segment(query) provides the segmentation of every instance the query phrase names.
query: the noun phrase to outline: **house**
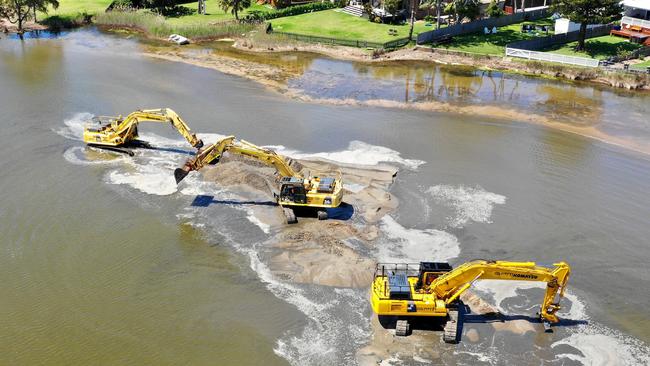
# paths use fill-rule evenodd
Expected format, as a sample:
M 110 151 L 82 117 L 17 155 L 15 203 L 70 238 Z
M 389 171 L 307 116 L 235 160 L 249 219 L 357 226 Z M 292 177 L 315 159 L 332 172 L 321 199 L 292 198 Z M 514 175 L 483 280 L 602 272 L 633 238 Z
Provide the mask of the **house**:
M 624 9 L 623 16 L 640 20 L 650 21 L 650 0 L 625 0 L 621 3 L 623 3 Z
M 622 16 L 620 29 L 613 29 L 610 34 L 627 38 L 636 43 L 642 43 L 650 47 L 650 0 L 624 0 L 622 3 L 624 7 L 623 18 Z
M 552 2 L 552 0 L 506 0 L 504 9 L 507 14 L 511 14 L 528 10 L 532 10 L 537 9 L 548 7 Z

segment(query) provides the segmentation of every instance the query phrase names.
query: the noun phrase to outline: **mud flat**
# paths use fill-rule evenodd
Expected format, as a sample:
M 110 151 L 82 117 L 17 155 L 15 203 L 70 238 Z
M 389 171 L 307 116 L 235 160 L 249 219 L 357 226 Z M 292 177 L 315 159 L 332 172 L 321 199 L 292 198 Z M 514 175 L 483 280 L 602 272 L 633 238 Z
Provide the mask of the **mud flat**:
M 286 83 L 292 78 L 301 76 L 302 71 L 272 63 L 263 63 L 235 57 L 221 55 L 214 52 L 202 52 L 195 49 L 183 49 L 168 47 L 151 47 L 142 54 L 153 58 L 190 64 L 253 80 L 269 90 L 303 102 L 333 105 L 410 109 L 425 111 L 449 113 L 479 117 L 489 116 L 504 121 L 534 124 L 589 138 L 644 154 L 650 154 L 650 144 L 625 136 L 617 136 L 600 130 L 598 121 L 590 116 L 577 116 L 569 123 L 558 121 L 546 114 L 502 106 L 474 104 L 460 104 L 443 101 L 406 102 L 387 99 L 376 99 L 360 100 L 352 98 L 335 98 L 319 97 L 308 95 L 301 90 L 289 87 Z M 435 59 L 431 54 L 420 51 L 407 52 L 403 50 L 394 53 L 391 59 L 385 58 L 375 60 L 371 62 L 393 61 L 397 60 L 412 61 L 421 60 L 412 54 L 424 54 L 428 60 L 446 64 L 455 64 L 449 55 L 444 55 L 442 60 Z M 341 57 L 352 60 L 357 56 Z M 330 50 L 323 45 L 316 48 Z M 310 48 L 305 51 L 317 52 Z M 285 52 L 293 52 L 288 48 Z

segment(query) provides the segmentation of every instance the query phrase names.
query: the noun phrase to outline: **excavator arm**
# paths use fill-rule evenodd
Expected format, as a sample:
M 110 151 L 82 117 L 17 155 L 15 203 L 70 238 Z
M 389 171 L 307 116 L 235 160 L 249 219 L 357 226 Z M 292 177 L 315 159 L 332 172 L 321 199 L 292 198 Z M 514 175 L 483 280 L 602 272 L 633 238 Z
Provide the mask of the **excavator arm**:
M 117 146 L 125 144 L 137 138 L 137 127 L 140 122 L 168 122 L 194 147 L 198 149 L 203 148 L 203 141 L 191 132 L 187 124 L 182 120 L 178 114 L 171 109 L 167 108 L 161 108 L 155 109 L 140 110 L 133 112 L 124 118 L 111 118 L 108 125 L 102 126 L 98 129 L 86 128 L 84 132 L 84 142 L 91 144 L 113 146 Z
M 542 267 L 533 262 L 516 262 L 475 260 L 464 264 L 438 277 L 429 284 L 424 290 L 435 294 L 438 299 L 444 300 L 446 304 L 450 304 L 454 301 L 477 280 L 485 280 L 489 279 L 519 281 L 535 281 L 547 283 L 545 295 L 542 303 L 540 317 L 544 320 L 554 324 L 559 321 L 556 313 L 560 308 L 559 301 L 563 297 L 570 274 L 570 266 L 564 262 L 555 263 L 553 268 Z
M 262 148 L 244 140 L 238 140 L 233 136 L 228 136 L 198 151 L 196 156 L 186 161 L 182 168 L 176 169 L 174 173 L 177 184 L 184 179 L 191 171 L 199 170 L 208 164 L 214 164 L 218 162 L 224 152 L 228 152 L 249 157 L 274 167 L 280 176 L 287 177 L 294 177 L 303 178 L 300 174 L 294 171 L 284 159 L 273 150 Z

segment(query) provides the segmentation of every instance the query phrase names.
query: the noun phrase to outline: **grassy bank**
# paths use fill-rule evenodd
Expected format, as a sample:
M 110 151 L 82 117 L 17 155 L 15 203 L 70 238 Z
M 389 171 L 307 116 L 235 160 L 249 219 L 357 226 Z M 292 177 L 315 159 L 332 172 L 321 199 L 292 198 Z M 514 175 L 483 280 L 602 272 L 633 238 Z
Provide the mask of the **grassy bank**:
M 623 38 L 607 35 L 608 36 L 597 37 L 586 40 L 584 52 L 576 52 L 575 49 L 577 45 L 577 42 L 573 42 L 565 44 L 552 46 L 543 50 L 543 51 L 572 56 L 582 57 L 586 57 L 600 60 L 626 52 L 631 52 L 641 47 L 641 45 L 630 42 Z
M 298 15 L 274 19 L 271 22 L 275 31 L 293 33 L 312 36 L 336 38 L 348 40 L 358 40 L 382 43 L 401 38 L 408 37 L 409 27 L 407 24 L 398 25 L 373 23 L 364 18 L 354 16 L 340 12 L 338 9 L 328 10 Z M 414 35 L 434 29 L 432 26 L 425 26 L 425 22 L 419 21 L 415 23 L 414 31 Z M 396 35 L 389 35 L 389 29 L 394 29 L 397 31 Z
M 102 12 L 111 4 L 112 0 L 60 0 L 58 9 L 50 8 L 48 11 L 47 16 L 57 16 L 62 18 L 71 17 L 86 13 L 92 15 Z
M 90 18 L 95 15 L 104 12 L 107 7 L 111 4 L 112 0 L 60 0 L 57 10 L 50 6 L 47 13 L 37 12 L 37 18 L 40 23 L 52 29 L 72 28 L 89 22 Z
M 492 55 L 501 56 L 505 55 L 505 46 L 509 43 L 522 40 L 525 40 L 541 36 L 545 36 L 548 34 L 542 33 L 538 35 L 533 33 L 521 33 L 522 24 L 527 24 L 544 25 L 549 26 L 553 24 L 549 18 L 512 24 L 503 27 L 499 27 L 497 34 L 485 34 L 482 32 L 455 36 L 451 42 L 436 47 L 484 55 Z
M 187 22 L 177 23 L 171 22 L 164 17 L 147 11 L 114 11 L 110 12 L 98 14 L 95 19 L 96 24 L 109 27 L 117 27 L 138 29 L 153 37 L 166 38 L 171 34 L 180 34 L 184 36 L 195 40 L 200 39 L 210 39 L 224 37 L 236 36 L 250 31 L 256 28 L 256 26 L 234 22 L 224 22 L 226 21 L 212 23 L 208 22 Z

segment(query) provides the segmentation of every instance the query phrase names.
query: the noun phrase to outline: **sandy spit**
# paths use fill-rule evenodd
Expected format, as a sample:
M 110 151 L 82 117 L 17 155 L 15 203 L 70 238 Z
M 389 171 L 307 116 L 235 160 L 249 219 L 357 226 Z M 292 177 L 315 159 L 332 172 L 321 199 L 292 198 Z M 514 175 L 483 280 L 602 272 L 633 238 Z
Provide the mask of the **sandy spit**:
M 378 99 L 361 101 L 354 99 L 339 99 L 315 98 L 304 95 L 299 91 L 287 88 L 286 81 L 294 75 L 289 71 L 275 66 L 220 55 L 170 49 L 151 52 L 145 52 L 144 56 L 170 61 L 186 63 L 219 71 L 228 74 L 243 77 L 254 81 L 272 91 L 304 102 L 348 106 L 363 106 L 407 109 L 458 114 L 481 117 L 489 116 L 501 120 L 513 122 L 523 122 L 543 126 L 597 140 L 609 144 L 644 154 L 650 154 L 650 144 L 638 142 L 607 134 L 593 126 L 578 126 L 554 121 L 543 115 L 494 106 L 476 105 L 459 106 L 437 101 L 410 103 Z M 392 60 L 402 59 L 407 60 L 415 59 L 410 50 L 402 50 L 391 53 Z M 331 52 L 342 52 L 338 48 L 334 49 L 330 47 L 315 45 L 306 50 L 327 54 Z M 348 47 L 341 47 L 347 51 L 340 57 L 353 59 L 362 56 L 354 54 L 362 50 L 347 52 Z M 448 60 L 431 59 L 431 61 L 447 63 Z M 285 51 L 272 51 L 276 52 L 293 51 L 287 47 Z

